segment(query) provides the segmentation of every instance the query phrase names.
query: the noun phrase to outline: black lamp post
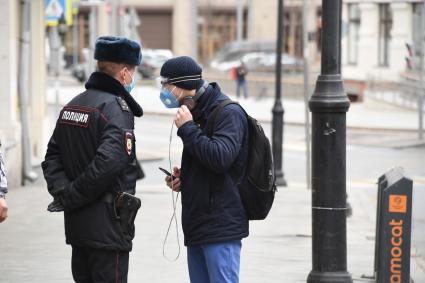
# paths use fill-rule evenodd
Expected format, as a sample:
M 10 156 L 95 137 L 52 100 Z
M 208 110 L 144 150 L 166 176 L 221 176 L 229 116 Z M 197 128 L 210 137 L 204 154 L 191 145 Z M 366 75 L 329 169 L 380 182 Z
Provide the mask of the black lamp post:
M 278 14 L 277 20 L 278 24 L 277 29 L 277 36 L 276 59 L 276 86 L 275 103 L 272 111 L 273 115 L 272 126 L 272 147 L 276 180 L 276 184 L 279 186 L 285 186 L 287 185 L 282 168 L 282 164 L 283 132 L 284 120 L 283 122 L 284 111 L 281 100 L 281 70 L 282 66 L 281 62 L 283 27 L 283 0 L 278 0 Z
M 346 219 L 346 114 L 350 105 L 349 99 L 345 93 L 341 73 L 341 16 L 342 0 L 322 0 L 322 51 L 321 74 L 317 80 L 315 90 L 310 100 L 309 105 L 312 116 L 312 245 L 312 256 L 313 268 L 307 279 L 308 283 L 336 282 L 341 283 L 352 282 L 351 276 L 347 271 Z

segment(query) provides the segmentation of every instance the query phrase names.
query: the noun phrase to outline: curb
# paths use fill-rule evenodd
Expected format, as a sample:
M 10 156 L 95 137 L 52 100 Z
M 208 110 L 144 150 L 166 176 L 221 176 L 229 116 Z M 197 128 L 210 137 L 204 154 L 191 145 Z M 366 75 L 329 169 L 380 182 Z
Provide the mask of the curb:
M 411 133 L 415 133 L 419 130 L 415 129 L 397 128 L 370 127 L 364 126 L 351 126 L 347 125 L 346 127 L 347 129 L 358 130 L 374 131 L 387 132 L 398 132 Z M 175 114 L 160 112 L 162 111 L 156 111 L 146 110 L 148 111 L 144 111 L 144 115 L 148 115 L 165 116 L 173 117 L 176 115 Z M 286 121 L 284 122 L 286 125 L 297 126 L 305 126 L 305 123 L 301 122 L 291 121 Z M 258 119 L 259 122 L 263 124 L 270 124 L 273 122 L 270 120 L 262 119 Z M 424 142 L 425 144 L 425 139 Z

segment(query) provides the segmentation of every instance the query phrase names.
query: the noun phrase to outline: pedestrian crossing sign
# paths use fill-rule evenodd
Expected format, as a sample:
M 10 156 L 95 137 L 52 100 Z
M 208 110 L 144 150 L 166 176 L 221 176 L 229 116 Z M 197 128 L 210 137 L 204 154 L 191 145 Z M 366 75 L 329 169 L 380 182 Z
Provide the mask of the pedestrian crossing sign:
M 49 26 L 56 26 L 58 23 L 58 21 L 61 17 L 63 15 L 66 21 L 67 25 L 72 25 L 72 0 L 45 0 L 45 16 L 46 24 Z

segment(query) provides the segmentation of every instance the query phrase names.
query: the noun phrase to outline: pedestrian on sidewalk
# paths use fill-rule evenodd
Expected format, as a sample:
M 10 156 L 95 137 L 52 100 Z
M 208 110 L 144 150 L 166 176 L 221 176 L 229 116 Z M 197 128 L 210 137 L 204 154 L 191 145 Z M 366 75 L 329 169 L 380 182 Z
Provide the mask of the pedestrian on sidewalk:
M 1 140 L 0 143 L 0 223 L 7 219 L 8 213 L 8 208 L 6 200 L 6 195 L 8 191 L 7 188 L 7 181 L 5 167 L 3 158 L 1 150 Z
M 174 121 L 178 129 L 177 134 L 182 140 L 184 145 L 180 168 L 174 167 L 173 174 L 174 180 L 170 177 L 166 177 L 165 181 L 169 187 L 175 191 L 181 191 L 182 197 L 182 224 L 184 235 L 184 242 L 187 247 L 188 266 L 191 283 L 202 283 L 215 282 L 232 283 L 239 282 L 241 240 L 249 235 L 248 220 L 236 185 L 232 178 L 231 172 L 241 176 L 247 159 L 248 141 L 248 126 L 246 116 L 243 110 L 239 105 L 231 104 L 225 107 L 214 122 L 208 119 L 213 109 L 223 101 L 229 99 L 216 83 L 209 83 L 202 78 L 202 68 L 191 57 L 184 56 L 171 59 L 165 62 L 160 71 L 161 91 L 160 97 L 165 106 L 169 108 L 179 108 Z M 210 122 L 215 124 L 212 137 L 207 136 L 207 126 Z
M 127 282 L 129 258 L 135 229 L 134 223 L 126 220 L 118 207 L 117 201 L 122 196 L 134 196 L 138 171 L 135 147 L 134 116 L 141 117 L 143 113 L 142 109 L 130 94 L 134 87 L 136 66 L 140 64 L 142 55 L 140 46 L 137 42 L 121 37 L 104 36 L 97 39 L 94 56 L 99 71 L 93 72 L 85 85 L 86 90 L 72 99 L 61 111 L 52 136 L 49 142 L 46 155 L 42 167 L 49 193 L 55 198 L 48 208 L 49 211 L 64 211 L 66 243 L 72 246 L 72 272 L 75 282 Z
M 243 94 L 244 98 L 248 98 L 248 94 L 247 83 L 246 78 L 245 78 L 248 72 L 247 68 L 243 61 L 241 60 L 239 65 L 236 69 L 236 73 L 237 77 L 236 81 L 237 83 L 236 94 L 238 99 L 240 96 L 240 90 L 242 89 Z

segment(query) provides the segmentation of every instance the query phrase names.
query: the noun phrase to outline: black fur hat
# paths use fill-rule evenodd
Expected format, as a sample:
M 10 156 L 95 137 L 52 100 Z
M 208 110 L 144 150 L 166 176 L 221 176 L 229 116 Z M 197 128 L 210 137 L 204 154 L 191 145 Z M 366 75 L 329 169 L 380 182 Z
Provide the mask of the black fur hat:
M 136 42 L 132 40 L 123 37 L 107 36 L 102 36 L 97 39 L 95 47 L 94 58 L 99 61 L 108 61 L 118 63 L 125 63 L 131 65 L 139 65 L 142 58 L 141 49 L 140 45 Z

